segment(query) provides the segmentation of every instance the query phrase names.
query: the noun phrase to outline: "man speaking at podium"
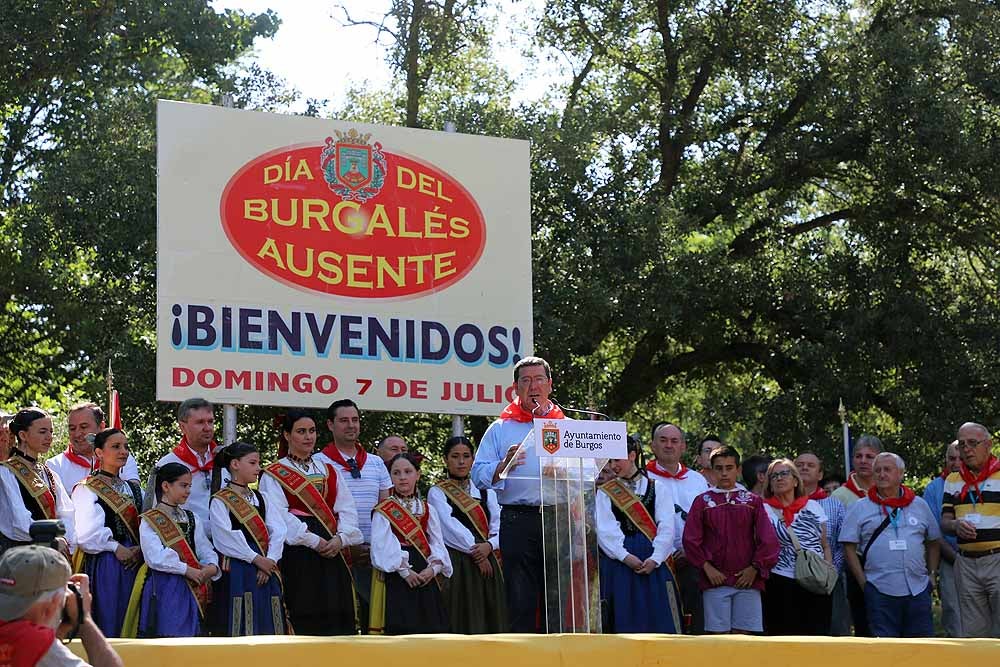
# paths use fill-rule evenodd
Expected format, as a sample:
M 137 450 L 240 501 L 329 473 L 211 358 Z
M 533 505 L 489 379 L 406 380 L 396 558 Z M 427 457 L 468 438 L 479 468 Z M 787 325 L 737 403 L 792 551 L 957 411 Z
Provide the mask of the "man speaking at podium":
M 499 419 L 492 423 L 483 436 L 471 472 L 472 481 L 479 489 L 495 489 L 501 506 L 500 541 L 511 631 L 523 633 L 544 632 L 544 568 L 540 487 L 540 467 L 538 453 L 532 448 L 518 452 L 518 446 L 532 429 L 534 418 L 561 419 L 566 415 L 548 399 L 553 388 L 550 365 L 542 357 L 524 357 L 514 366 L 513 375 L 517 398 L 502 411 Z M 509 465 L 510 473 L 505 480 L 499 476 Z

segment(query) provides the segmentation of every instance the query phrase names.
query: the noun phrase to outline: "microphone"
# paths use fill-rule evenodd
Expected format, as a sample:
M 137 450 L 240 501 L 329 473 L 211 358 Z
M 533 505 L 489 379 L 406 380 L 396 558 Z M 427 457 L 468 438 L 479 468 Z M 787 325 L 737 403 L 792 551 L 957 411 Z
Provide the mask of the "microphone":
M 565 412 L 568 411 L 602 418 L 607 421 L 612 421 L 608 415 L 597 411 L 588 410 L 563 406 L 550 397 L 548 400 Z M 537 399 L 536 402 L 536 407 L 537 405 Z
M 539 410 L 540 408 L 540 404 L 537 399 L 538 398 L 532 398 L 533 404 L 534 402 L 534 407 L 531 412 L 533 414 Z

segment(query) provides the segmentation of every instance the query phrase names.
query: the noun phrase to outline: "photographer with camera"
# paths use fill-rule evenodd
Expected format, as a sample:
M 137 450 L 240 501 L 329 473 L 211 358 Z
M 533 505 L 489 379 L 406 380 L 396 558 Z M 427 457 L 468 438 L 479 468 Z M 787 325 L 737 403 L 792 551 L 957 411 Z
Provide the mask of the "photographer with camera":
M 13 667 L 84 667 L 89 664 L 95 667 L 123 667 L 124 663 L 110 645 L 90 616 L 91 600 L 88 577 L 82 574 L 71 576 L 71 570 L 65 559 L 54 549 L 36 544 L 8 549 L 0 558 L 0 661 Z M 79 636 L 90 662 L 86 662 L 74 655 L 61 640 L 71 639 Z

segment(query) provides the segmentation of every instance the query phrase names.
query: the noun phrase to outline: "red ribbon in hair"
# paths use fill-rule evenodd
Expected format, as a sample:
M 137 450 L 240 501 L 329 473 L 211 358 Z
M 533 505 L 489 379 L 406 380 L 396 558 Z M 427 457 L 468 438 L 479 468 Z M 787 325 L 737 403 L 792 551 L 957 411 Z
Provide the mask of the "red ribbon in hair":
M 964 482 L 965 482 L 959 494 L 959 498 L 964 501 L 970 490 L 974 488 L 978 497 L 978 501 L 981 502 L 982 496 L 980 489 L 980 484 L 1000 470 L 1000 461 L 992 454 L 986 463 L 976 476 L 963 461 L 960 465 L 960 474 Z
M 531 412 L 526 410 L 521 406 L 519 396 L 505 408 L 500 415 L 500 420 L 511 420 L 522 423 L 528 423 L 534 421 L 535 415 Z M 561 409 L 553 404 L 549 412 L 544 415 L 539 415 L 539 417 L 554 419 L 563 419 L 565 416 Z
M 811 499 L 807 496 L 801 496 L 793 500 L 792 503 L 786 506 L 775 496 L 772 496 L 763 500 L 771 506 L 782 511 L 785 525 L 788 526 L 793 522 L 795 516 L 807 503 Z

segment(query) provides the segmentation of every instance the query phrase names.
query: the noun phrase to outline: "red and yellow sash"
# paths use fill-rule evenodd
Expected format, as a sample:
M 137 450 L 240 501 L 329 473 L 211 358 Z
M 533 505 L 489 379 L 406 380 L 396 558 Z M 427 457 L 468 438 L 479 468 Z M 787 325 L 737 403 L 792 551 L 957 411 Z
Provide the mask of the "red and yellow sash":
M 139 514 L 132 497 L 120 494 L 103 475 L 91 475 L 82 482 L 90 489 L 121 518 L 135 544 L 139 545 Z
M 439 482 L 436 486 L 441 489 L 450 500 L 467 516 L 482 540 L 489 541 L 489 521 L 480 500 L 467 493 L 456 481 L 449 479 Z
M 431 554 L 431 547 L 425 531 L 429 516 L 429 508 L 426 508 L 419 522 L 397 499 L 390 496 L 376 505 L 373 511 L 378 512 L 385 516 L 397 537 L 405 540 L 419 551 L 426 561 L 430 562 Z
M 619 479 L 613 479 L 600 487 L 608 496 L 614 505 L 632 521 L 636 526 L 651 542 L 655 539 L 657 532 L 656 522 L 638 496 L 632 491 Z
M 42 479 L 36 471 L 18 456 L 13 456 L 7 460 L 0 462 L 0 465 L 6 466 L 38 505 L 46 519 L 57 519 L 57 505 L 55 495 L 46 480 Z
M 184 564 L 195 569 L 203 568 L 196 556 L 195 552 L 185 537 L 183 532 L 175 521 L 163 512 L 155 508 L 144 512 L 141 516 L 147 520 L 165 546 L 174 550 Z M 185 577 L 198 605 L 200 613 L 204 617 L 207 604 L 210 598 L 208 585 L 198 586 Z
M 266 525 L 257 508 L 246 500 L 243 496 L 228 488 L 224 488 L 218 491 L 214 496 L 224 503 L 230 512 L 240 523 L 255 541 L 261 555 L 266 558 L 269 544 L 269 535 Z
M 276 479 L 286 492 L 298 499 L 302 504 L 323 526 L 329 533 L 330 539 L 337 534 L 338 521 L 331 507 L 327 504 L 326 500 L 316 487 L 312 484 L 308 477 L 279 462 L 275 462 L 266 468 L 265 472 L 271 475 Z M 336 472 L 331 468 L 327 483 L 336 487 Z

